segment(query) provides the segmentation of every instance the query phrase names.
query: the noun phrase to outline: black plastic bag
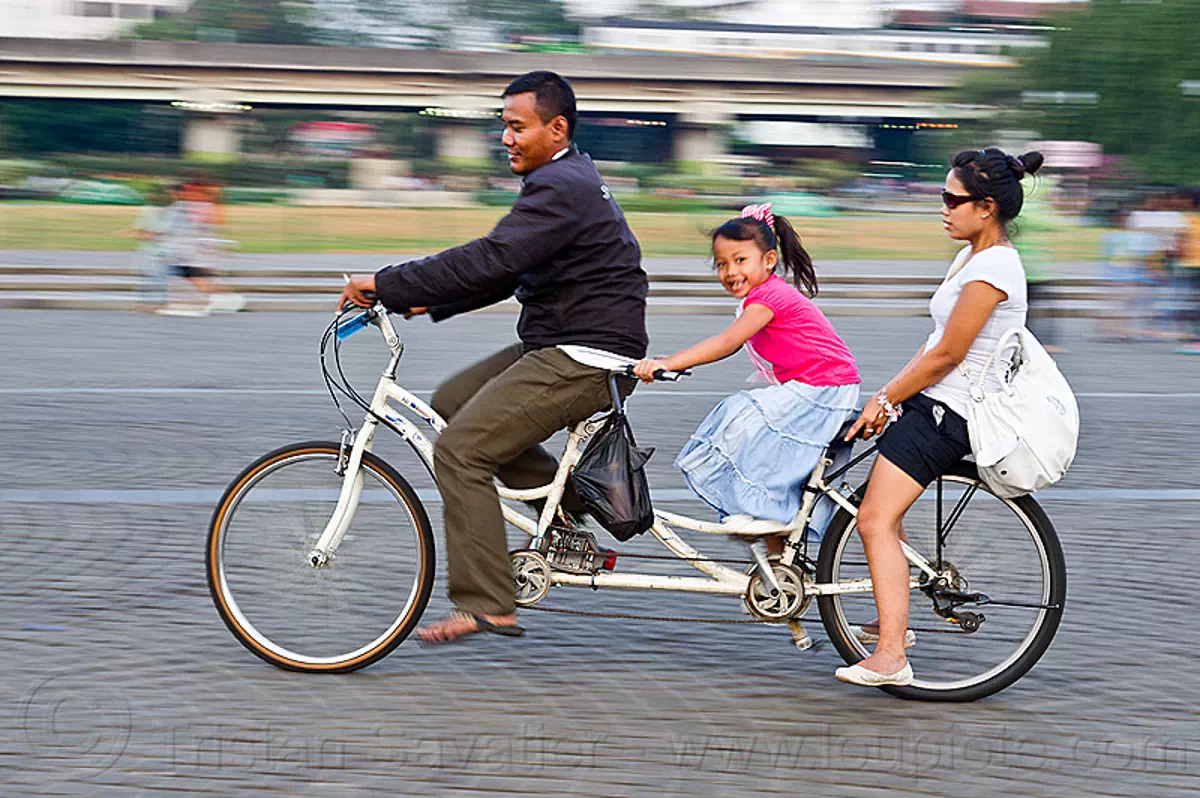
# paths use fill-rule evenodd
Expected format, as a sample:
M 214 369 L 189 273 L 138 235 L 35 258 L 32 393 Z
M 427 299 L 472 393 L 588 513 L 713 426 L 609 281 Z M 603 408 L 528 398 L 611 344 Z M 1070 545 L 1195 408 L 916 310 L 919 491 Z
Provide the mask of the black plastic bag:
M 655 449 L 638 449 L 626 416 L 622 409 L 609 414 L 600 431 L 590 440 L 570 478 L 574 488 L 588 512 L 609 532 L 620 541 L 626 541 L 646 531 L 653 525 L 654 517 L 649 488 L 644 467 Z

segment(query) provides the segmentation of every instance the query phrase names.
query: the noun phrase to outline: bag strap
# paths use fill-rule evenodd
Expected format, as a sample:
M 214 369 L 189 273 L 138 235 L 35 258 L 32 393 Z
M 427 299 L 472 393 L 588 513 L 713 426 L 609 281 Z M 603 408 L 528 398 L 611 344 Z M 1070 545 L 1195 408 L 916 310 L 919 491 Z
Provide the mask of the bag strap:
M 957 368 L 970 384 L 969 389 L 972 400 L 980 403 L 984 399 L 983 382 L 987 371 L 991 369 L 1002 386 L 1006 384 L 1000 370 L 999 355 L 1008 348 L 1010 339 L 1017 338 L 1017 349 L 1023 348 L 1026 331 L 1024 327 L 1011 327 L 1000 336 L 995 347 L 979 373 L 978 377 L 973 377 L 961 362 L 957 364 Z M 1006 392 L 1011 392 L 1006 387 Z

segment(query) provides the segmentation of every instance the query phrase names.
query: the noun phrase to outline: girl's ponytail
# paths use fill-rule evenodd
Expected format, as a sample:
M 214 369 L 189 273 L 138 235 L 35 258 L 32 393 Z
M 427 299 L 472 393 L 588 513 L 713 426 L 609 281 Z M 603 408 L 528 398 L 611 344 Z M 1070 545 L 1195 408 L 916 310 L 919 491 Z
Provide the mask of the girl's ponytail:
M 781 264 L 784 271 L 791 273 L 792 281 L 796 288 L 812 299 L 818 292 L 818 285 L 814 267 L 811 258 L 802 245 L 796 230 L 785 217 L 776 215 L 774 219 L 774 232 L 777 239 Z

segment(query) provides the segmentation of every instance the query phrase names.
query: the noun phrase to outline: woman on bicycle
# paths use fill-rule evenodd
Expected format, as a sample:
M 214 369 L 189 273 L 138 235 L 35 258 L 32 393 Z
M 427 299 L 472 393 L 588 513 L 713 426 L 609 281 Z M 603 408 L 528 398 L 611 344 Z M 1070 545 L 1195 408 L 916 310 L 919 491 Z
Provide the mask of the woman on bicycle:
M 877 456 L 856 521 L 867 558 L 878 612 L 878 623 L 865 625 L 865 632 L 879 637 L 874 652 L 860 663 L 836 670 L 838 680 L 868 686 L 912 684 L 914 676 L 905 654 L 909 601 L 909 565 L 901 547 L 904 515 L 928 485 L 971 451 L 966 422 L 970 383 L 964 371 L 976 376 L 987 361 L 1003 331 L 1025 323 L 1027 308 L 1027 282 L 1020 256 L 1009 241 L 1006 225 L 1020 213 L 1023 203 L 1022 179 L 1037 172 L 1044 159 L 1037 151 L 1014 158 L 995 148 L 958 153 L 944 183 L 942 214 L 944 228 L 952 239 L 968 242 L 955 257 L 944 280 L 929 302 L 934 329 L 915 357 L 870 400 L 846 437 L 848 441 L 860 433 L 865 440 L 882 432 L 889 421 L 895 422 L 879 440 Z M 998 390 L 995 374 L 988 374 L 984 390 Z
M 742 217 L 725 222 L 711 233 L 714 262 L 721 283 L 731 295 L 741 300 L 737 319 L 721 333 L 666 358 L 641 360 L 633 373 L 648 382 L 658 368 L 677 371 L 719 360 L 744 347 L 769 387 L 736 393 L 717 405 L 691 437 L 675 462 L 694 491 L 719 513 L 731 532 L 751 532 L 758 528 L 775 530 L 794 519 L 801 507 L 802 487 L 828 443 L 856 410 L 861 379 L 853 356 L 828 320 L 810 299 L 818 290 L 813 264 L 788 219 L 772 214 L 770 204 L 745 207 Z M 813 528 L 822 533 L 825 524 L 814 520 Z M 832 514 L 832 501 L 829 505 L 821 520 Z M 778 273 L 791 275 L 791 285 Z

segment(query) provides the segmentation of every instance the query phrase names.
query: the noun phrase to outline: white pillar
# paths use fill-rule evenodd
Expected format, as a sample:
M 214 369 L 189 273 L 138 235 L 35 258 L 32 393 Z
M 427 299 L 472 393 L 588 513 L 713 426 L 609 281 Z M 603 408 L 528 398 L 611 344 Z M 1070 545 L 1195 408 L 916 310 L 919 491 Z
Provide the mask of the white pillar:
M 488 133 L 478 123 L 466 122 L 443 121 L 437 129 L 436 150 L 438 159 L 448 163 L 473 164 L 485 164 L 489 159 L 489 146 Z
M 673 158 L 678 169 L 682 171 L 704 173 L 715 173 L 721 170 L 720 162 L 728 153 L 728 131 L 733 118 L 721 107 L 709 104 L 698 104 L 680 114 L 673 128 Z
M 236 159 L 240 151 L 241 132 L 238 118 L 233 115 L 195 115 L 188 119 L 184 133 L 183 149 L 186 158 L 196 160 L 219 161 L 230 161 Z
M 710 163 L 725 154 L 724 139 L 724 132 L 721 128 L 681 124 L 676 126 L 674 133 L 673 157 L 678 162 Z

